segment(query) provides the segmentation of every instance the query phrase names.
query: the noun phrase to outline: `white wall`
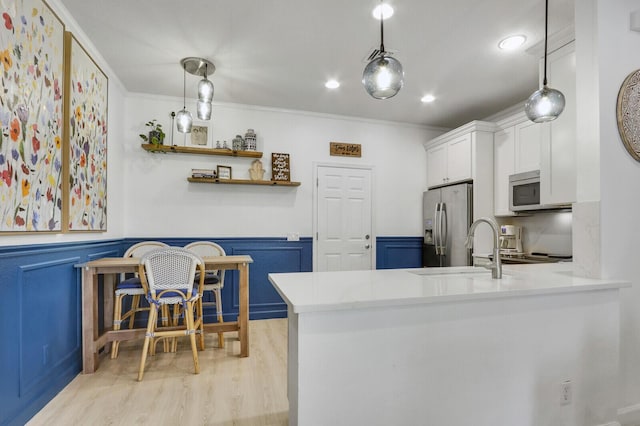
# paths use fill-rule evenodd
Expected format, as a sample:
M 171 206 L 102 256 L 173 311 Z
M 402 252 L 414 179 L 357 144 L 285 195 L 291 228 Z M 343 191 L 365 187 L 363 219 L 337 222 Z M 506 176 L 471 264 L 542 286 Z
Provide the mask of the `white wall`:
M 65 24 L 66 30 L 72 32 L 81 44 L 85 48 L 107 76 L 109 80 L 108 109 L 108 146 L 107 159 L 108 163 L 107 188 L 108 193 L 107 206 L 107 233 L 74 233 L 70 234 L 54 233 L 8 234 L 0 236 L 0 246 L 35 244 L 119 238 L 123 238 L 123 212 L 121 211 L 123 196 L 121 189 L 123 185 L 123 176 L 112 167 L 122 163 L 122 149 L 124 113 L 123 109 L 125 90 L 121 83 L 84 33 L 58 0 L 48 0 L 47 2 Z
M 291 180 L 302 182 L 298 188 L 188 183 L 187 178 L 193 168 L 213 168 L 217 165 L 230 165 L 234 178 L 248 179 L 251 159 L 220 156 L 150 153 L 141 149 L 138 133 L 145 133 L 144 123 L 155 118 L 167 129 L 167 145 L 171 140 L 170 112 L 182 109 L 181 99 L 134 94 L 126 98 L 127 117 L 123 139 L 125 159 L 121 166 L 125 177 L 125 235 L 133 237 L 216 236 L 283 237 L 292 232 L 311 237 L 312 227 L 313 162 L 319 162 L 374 166 L 374 196 L 377 234 L 381 236 L 421 236 L 421 194 L 426 188 L 426 155 L 421 144 L 443 132 L 413 125 L 229 104 L 214 104 L 210 129 L 212 142 L 226 140 L 229 145 L 236 134 L 243 134 L 252 127 L 258 135 L 258 150 L 264 152 L 262 160 L 266 179 L 270 179 L 271 152 L 282 152 L 291 154 Z M 332 157 L 328 154 L 330 141 L 362 144 L 362 158 Z M 184 141 L 181 134 L 174 132 L 174 144 L 181 145 Z M 195 102 L 188 100 L 187 108 L 195 112 Z
M 580 40 L 596 42 L 593 49 L 578 50 L 578 73 L 584 72 L 587 79 L 595 80 L 595 84 L 578 87 L 579 96 L 592 108 L 596 108 L 599 126 L 589 128 L 599 132 L 600 189 L 579 188 L 579 201 L 591 201 L 600 197 L 599 227 L 601 274 L 605 278 L 614 277 L 631 281 L 635 287 L 623 290 L 621 310 L 621 412 L 635 424 L 640 422 L 640 339 L 640 265 L 638 259 L 640 235 L 637 213 L 640 209 L 640 165 L 625 151 L 618 132 L 616 120 L 616 100 L 619 89 L 626 76 L 640 67 L 640 33 L 630 31 L 630 13 L 640 9 L 640 0 L 587 0 L 576 2 L 576 38 L 580 49 Z M 581 168 L 578 177 L 582 185 L 589 182 L 587 168 Z M 586 150 L 595 148 L 591 142 L 581 147 L 583 157 Z M 590 154 L 586 154 L 585 164 L 589 162 Z

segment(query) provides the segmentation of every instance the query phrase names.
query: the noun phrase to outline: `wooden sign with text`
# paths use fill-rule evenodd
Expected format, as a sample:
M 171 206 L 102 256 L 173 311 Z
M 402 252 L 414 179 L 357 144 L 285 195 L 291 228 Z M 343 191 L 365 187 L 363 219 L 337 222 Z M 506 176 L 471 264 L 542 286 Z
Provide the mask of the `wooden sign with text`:
M 330 142 L 330 155 L 333 156 L 361 157 L 361 144 L 357 144 L 336 142 Z
M 290 155 L 285 153 L 272 153 L 272 181 L 290 181 Z

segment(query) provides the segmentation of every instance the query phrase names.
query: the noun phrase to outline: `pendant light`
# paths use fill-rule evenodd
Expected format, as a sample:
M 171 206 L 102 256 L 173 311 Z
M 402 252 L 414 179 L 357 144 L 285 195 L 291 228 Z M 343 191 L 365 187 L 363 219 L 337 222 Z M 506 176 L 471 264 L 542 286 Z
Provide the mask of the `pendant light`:
M 547 49 L 548 27 L 548 0 L 545 0 L 545 28 L 544 51 L 544 68 L 543 87 L 532 94 L 525 103 L 525 112 L 530 121 L 537 123 L 547 122 L 554 120 L 563 112 L 565 105 L 565 99 L 563 94 L 558 90 L 548 87 L 547 82 Z
M 197 117 L 202 120 L 210 120 L 212 111 L 212 103 L 210 102 L 199 101 L 197 103 Z
M 185 67 L 185 70 L 191 74 L 204 77 L 198 82 L 198 88 L 197 117 L 202 120 L 209 120 L 211 117 L 212 105 L 212 101 L 214 94 L 214 86 L 207 76 L 215 72 L 215 65 L 209 60 L 197 57 L 188 57 L 181 60 L 181 64 Z
M 212 83 L 207 79 L 208 71 L 208 64 L 205 63 L 205 67 L 204 78 L 199 82 L 198 87 L 198 97 L 199 101 L 211 103 L 213 99 L 214 91 L 214 87 Z
M 177 128 L 178 132 L 185 133 L 191 133 L 191 130 L 193 121 L 192 116 L 190 112 L 186 110 L 186 67 L 183 63 L 183 109 L 177 113 L 176 118 Z
M 381 7 L 380 14 L 380 25 L 381 39 L 380 50 L 376 57 L 368 63 L 364 70 L 362 82 L 367 93 L 376 99 L 387 99 L 396 95 L 402 87 L 404 75 L 401 63 L 386 52 L 384 48 L 384 40 L 383 25 L 384 15 Z

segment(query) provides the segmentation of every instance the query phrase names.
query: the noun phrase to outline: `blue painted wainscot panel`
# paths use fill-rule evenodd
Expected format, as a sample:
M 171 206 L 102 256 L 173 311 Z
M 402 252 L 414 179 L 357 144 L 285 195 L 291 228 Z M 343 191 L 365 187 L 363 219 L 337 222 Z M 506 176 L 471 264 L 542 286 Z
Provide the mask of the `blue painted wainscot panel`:
M 74 265 L 95 258 L 122 255 L 122 240 L 110 241 L 0 247 L 0 322 L 2 326 L 0 352 L 0 425 L 21 425 L 27 421 L 81 371 L 81 296 L 80 277 Z
M 376 267 L 378 269 L 420 268 L 422 264 L 422 247 L 423 241 L 422 237 L 378 237 L 376 241 L 376 248 L 377 254 Z

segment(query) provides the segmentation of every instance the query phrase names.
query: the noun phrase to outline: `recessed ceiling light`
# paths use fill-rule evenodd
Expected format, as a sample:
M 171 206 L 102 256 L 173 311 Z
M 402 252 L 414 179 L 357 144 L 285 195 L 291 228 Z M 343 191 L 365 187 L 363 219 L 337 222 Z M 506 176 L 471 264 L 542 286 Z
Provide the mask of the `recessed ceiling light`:
M 373 9 L 372 14 L 375 19 L 380 20 L 380 15 L 382 12 L 382 19 L 387 19 L 391 17 L 394 13 L 394 9 L 388 4 L 384 3 L 377 6 Z
M 426 94 L 428 95 L 424 95 L 421 99 L 421 102 L 426 103 L 430 103 L 434 101 L 436 97 L 431 94 Z
M 332 80 L 328 80 L 325 84 L 325 87 L 329 89 L 335 89 L 339 87 L 340 85 L 340 83 L 336 80 L 334 79 L 330 79 Z
M 523 35 L 514 35 L 505 38 L 499 42 L 498 47 L 503 50 L 508 50 L 506 51 L 514 50 L 523 45 L 527 38 Z

